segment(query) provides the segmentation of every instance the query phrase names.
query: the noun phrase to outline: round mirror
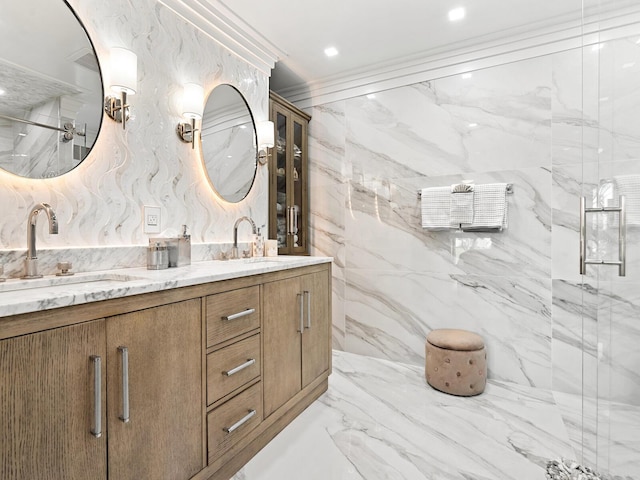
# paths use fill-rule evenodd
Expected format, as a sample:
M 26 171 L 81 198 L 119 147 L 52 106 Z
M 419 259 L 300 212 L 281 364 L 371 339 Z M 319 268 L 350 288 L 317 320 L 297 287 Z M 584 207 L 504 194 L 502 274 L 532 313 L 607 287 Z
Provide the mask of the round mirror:
M 244 199 L 252 187 L 257 167 L 257 140 L 256 131 L 252 115 L 248 105 L 241 93 L 231 85 L 223 84 L 216 87 L 209 96 L 206 103 L 202 119 L 202 130 L 201 134 L 203 162 L 211 184 L 218 194 L 227 201 L 234 203 Z
M 68 4 L 62 0 L 22 0 L 18 2 L 4 2 L 0 22 L 0 167 L 14 174 L 30 178 L 47 178 L 62 175 L 77 166 L 87 155 L 94 143 L 99 131 L 102 119 L 103 87 L 97 56 L 85 29 Z

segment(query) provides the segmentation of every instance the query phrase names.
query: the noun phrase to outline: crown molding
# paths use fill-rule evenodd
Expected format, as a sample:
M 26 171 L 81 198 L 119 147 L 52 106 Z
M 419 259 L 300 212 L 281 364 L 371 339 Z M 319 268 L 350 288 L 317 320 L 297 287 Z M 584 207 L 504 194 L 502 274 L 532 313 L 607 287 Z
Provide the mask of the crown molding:
M 281 51 L 248 25 L 218 0 L 157 0 L 163 5 L 190 24 L 208 36 L 235 55 L 269 77 L 278 59 L 283 57 L 287 54 Z
M 591 45 L 621 37 L 637 35 L 637 25 L 640 21 L 640 11 L 636 8 L 616 12 L 606 18 L 588 19 L 583 23 L 579 21 L 566 22 L 560 25 L 538 29 L 534 32 L 510 36 L 503 40 L 489 41 L 473 45 L 463 45 L 445 52 L 427 53 L 406 57 L 397 62 L 379 64 L 338 76 L 310 82 L 277 92 L 302 109 L 412 84 L 495 66 Z

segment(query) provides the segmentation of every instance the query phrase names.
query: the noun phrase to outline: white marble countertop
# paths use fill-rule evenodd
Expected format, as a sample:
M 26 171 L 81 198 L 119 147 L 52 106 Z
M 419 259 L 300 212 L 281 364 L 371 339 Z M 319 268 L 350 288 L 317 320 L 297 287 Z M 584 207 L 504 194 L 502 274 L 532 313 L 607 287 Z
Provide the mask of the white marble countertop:
M 0 317 L 33 312 L 152 292 L 213 282 L 294 268 L 331 262 L 331 257 L 287 256 L 264 257 L 236 260 L 199 262 L 186 266 L 161 270 L 148 270 L 144 268 L 121 269 L 95 272 L 77 273 L 68 277 L 47 276 L 41 279 L 26 280 L 10 279 L 0 284 Z

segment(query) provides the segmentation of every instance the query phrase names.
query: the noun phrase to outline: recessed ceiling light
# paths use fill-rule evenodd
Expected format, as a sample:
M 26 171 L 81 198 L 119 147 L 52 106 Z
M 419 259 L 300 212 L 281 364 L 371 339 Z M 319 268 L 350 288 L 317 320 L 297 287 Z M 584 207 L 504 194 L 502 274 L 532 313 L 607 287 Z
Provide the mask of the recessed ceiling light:
M 467 125 L 471 128 L 474 128 L 478 126 L 478 124 L 476 123 L 470 123 Z
M 0 95 L 2 95 L 6 93 L 5 90 L 4 90 L 0 88 Z
M 369 99 L 375 99 L 376 95 L 375 97 L 375 94 L 369 94 L 365 96 Z
M 598 51 L 603 48 L 604 48 L 604 44 L 600 43 L 599 43 L 592 46 L 592 51 Z
M 338 51 L 335 47 L 328 47 L 326 48 L 325 48 L 324 52 L 327 57 L 332 57 L 338 55 L 339 52 Z
M 240 127 L 238 128 L 245 129 L 248 127 L 246 125 L 240 125 Z
M 453 9 L 448 12 L 448 17 L 450 21 L 457 21 L 463 19 L 465 16 L 465 10 L 462 6 L 457 8 Z
M 463 79 L 468 79 L 473 77 L 472 73 L 466 73 L 462 74 L 462 76 Z

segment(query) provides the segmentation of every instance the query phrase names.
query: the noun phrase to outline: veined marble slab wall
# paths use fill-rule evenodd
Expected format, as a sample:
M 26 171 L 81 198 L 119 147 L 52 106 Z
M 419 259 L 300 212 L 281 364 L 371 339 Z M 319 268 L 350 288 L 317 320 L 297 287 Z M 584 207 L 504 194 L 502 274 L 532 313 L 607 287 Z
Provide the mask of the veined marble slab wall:
M 640 143 L 621 114 L 616 114 L 603 134 L 599 98 L 598 59 L 573 50 L 473 72 L 471 76 L 448 77 L 314 107 L 310 127 L 310 178 L 312 241 L 313 253 L 334 256 L 334 348 L 423 366 L 425 336 L 434 328 L 467 328 L 483 334 L 488 348 L 489 377 L 497 379 L 581 394 L 583 369 L 582 320 L 587 331 L 584 370 L 597 372 L 598 314 L 607 303 L 606 296 L 597 296 L 596 272 L 591 272 L 584 287 L 578 274 L 578 203 L 584 174 L 586 191 L 598 190 L 598 149 L 604 135 L 626 148 L 622 158 L 633 158 Z M 514 184 L 514 194 L 509 197 L 509 227 L 502 233 L 431 232 L 421 229 L 419 188 L 450 185 L 465 180 L 481 183 L 506 182 Z M 614 381 L 625 388 L 614 388 L 617 401 L 638 401 L 640 380 L 630 367 L 639 360 L 613 351 Z M 626 89 L 617 106 L 630 113 L 640 98 L 638 89 Z M 640 328 L 627 319 L 619 325 L 633 338 L 640 341 Z M 617 308 L 633 309 L 634 295 L 629 295 Z M 628 339 L 614 348 L 629 348 Z M 585 71 L 584 86 L 579 72 Z
M 194 244 L 231 243 L 233 222 L 240 216 L 249 215 L 260 225 L 266 224 L 268 216 L 268 170 L 261 168 L 251 191 L 243 202 L 231 204 L 219 198 L 210 187 L 197 151 L 180 141 L 175 132 L 180 116 L 182 84 L 189 82 L 201 83 L 207 93 L 220 83 L 231 83 L 245 96 L 257 121 L 268 119 L 268 77 L 222 47 L 213 39 L 192 26 L 155 0 L 69 0 L 93 40 L 108 85 L 108 56 L 110 47 L 127 47 L 138 55 L 138 91 L 130 100 L 133 118 L 127 124 L 127 129 L 105 117 L 95 146 L 85 161 L 70 173 L 54 179 L 28 180 L 0 171 L 0 203 L 3 207 L 3 218 L 0 224 L 0 261 L 9 265 L 5 270 L 10 276 L 20 276 L 21 262 L 14 260 L 26 250 L 26 228 L 29 211 L 36 203 L 47 202 L 55 209 L 59 223 L 59 235 L 48 235 L 44 221 L 39 222 L 37 235 L 39 248 L 65 251 L 65 258 L 86 267 L 95 266 L 109 269 L 110 251 L 94 247 L 117 247 L 117 263 L 130 266 L 145 265 L 140 247 L 148 244 L 148 236 L 142 232 L 142 205 L 161 206 L 162 230 L 171 229 L 178 233 L 182 224 L 188 225 Z M 194 261 L 209 258 L 210 247 L 194 248 Z M 45 262 L 41 273 L 55 273 L 55 262 Z M 241 241 L 249 238 L 250 230 L 239 232 Z M 200 251 L 206 258 L 198 258 Z

